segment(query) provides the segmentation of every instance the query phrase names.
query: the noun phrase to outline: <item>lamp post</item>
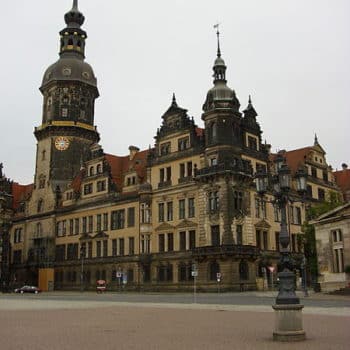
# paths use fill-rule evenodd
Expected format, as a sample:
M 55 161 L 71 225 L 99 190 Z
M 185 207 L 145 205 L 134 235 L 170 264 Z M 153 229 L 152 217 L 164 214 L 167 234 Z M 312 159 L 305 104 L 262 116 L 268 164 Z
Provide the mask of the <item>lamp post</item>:
M 282 155 L 278 154 L 275 160 L 276 170 L 276 174 L 272 179 L 273 192 L 274 198 L 273 202 L 277 205 L 281 212 L 281 219 L 279 241 L 281 247 L 280 252 L 280 271 L 278 274 L 279 282 L 279 290 L 274 307 L 276 319 L 273 335 L 274 340 L 281 341 L 296 341 L 305 339 L 305 332 L 302 326 L 302 316 L 301 314 L 303 306 L 300 301 L 295 292 L 295 275 L 292 269 L 292 264 L 289 247 L 290 239 L 287 223 L 287 204 L 292 200 L 290 196 L 291 182 L 291 173 Z M 261 171 L 255 175 L 256 183 L 256 191 L 262 196 L 267 192 L 269 183 L 267 173 Z M 303 194 L 306 190 L 306 178 L 307 174 L 304 170 L 300 170 L 296 175 L 297 191 Z
M 84 290 L 84 263 L 85 253 L 86 251 L 85 246 L 82 245 L 80 249 L 81 268 L 81 276 L 80 281 L 81 279 L 80 291 L 83 292 Z

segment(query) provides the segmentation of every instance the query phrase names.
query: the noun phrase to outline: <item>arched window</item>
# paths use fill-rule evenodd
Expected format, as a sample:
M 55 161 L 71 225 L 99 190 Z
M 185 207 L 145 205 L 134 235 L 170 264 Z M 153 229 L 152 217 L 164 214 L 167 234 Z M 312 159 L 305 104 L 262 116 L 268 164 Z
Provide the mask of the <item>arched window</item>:
M 240 280 L 248 280 L 249 278 L 249 268 L 248 264 L 246 260 L 241 260 L 239 264 L 239 272 Z
M 97 173 L 102 173 L 102 166 L 103 165 L 99 164 L 97 166 Z
M 74 46 L 73 45 L 73 39 L 69 39 L 68 41 L 68 45 Z
M 81 47 L 81 43 L 80 39 L 77 43 L 77 46 L 80 47 Z
M 94 174 L 94 168 L 92 165 L 89 169 L 89 176 L 93 176 Z
M 43 150 L 42 153 L 42 160 L 45 160 L 46 158 L 46 150 Z
M 214 261 L 209 264 L 209 280 L 214 281 L 218 280 L 217 279 L 217 274 L 220 273 L 220 265 L 215 261 Z

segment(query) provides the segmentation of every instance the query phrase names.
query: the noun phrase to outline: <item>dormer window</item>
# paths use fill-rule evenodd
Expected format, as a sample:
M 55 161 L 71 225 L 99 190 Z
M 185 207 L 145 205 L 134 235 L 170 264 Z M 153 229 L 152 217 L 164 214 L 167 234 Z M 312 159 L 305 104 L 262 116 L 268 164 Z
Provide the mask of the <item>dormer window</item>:
M 247 143 L 248 148 L 255 151 L 258 150 L 257 145 L 257 139 L 255 137 L 249 136 L 248 137 L 248 145 Z
M 169 154 L 171 150 L 171 146 L 170 142 L 167 142 L 160 145 L 160 155 L 165 155 Z
M 84 185 L 84 195 L 87 195 L 92 193 L 93 191 L 93 184 L 91 183 Z
M 182 151 L 188 148 L 189 148 L 189 138 L 187 137 L 183 138 L 180 138 L 178 141 L 178 151 Z

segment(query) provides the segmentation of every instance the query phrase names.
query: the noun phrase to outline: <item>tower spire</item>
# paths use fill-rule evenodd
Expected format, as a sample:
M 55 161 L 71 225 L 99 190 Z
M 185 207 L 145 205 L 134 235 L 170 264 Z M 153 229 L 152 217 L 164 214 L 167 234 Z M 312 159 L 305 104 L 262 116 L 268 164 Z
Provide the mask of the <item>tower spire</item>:
M 221 57 L 220 42 L 220 36 L 219 27 L 220 23 L 218 23 L 214 25 L 214 27 L 217 31 L 216 30 L 217 40 L 217 57 Z
M 73 0 L 73 4 L 72 9 L 77 10 L 78 10 L 78 0 Z

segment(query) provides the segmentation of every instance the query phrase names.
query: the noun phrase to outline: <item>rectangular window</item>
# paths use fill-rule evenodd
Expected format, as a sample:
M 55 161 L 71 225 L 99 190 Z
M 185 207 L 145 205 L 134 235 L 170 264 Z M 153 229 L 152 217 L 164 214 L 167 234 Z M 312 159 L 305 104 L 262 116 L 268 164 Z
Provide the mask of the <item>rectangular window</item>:
M 64 118 L 68 117 L 68 109 L 66 108 L 62 108 L 62 117 Z
M 165 182 L 165 173 L 164 168 L 161 168 L 160 171 L 160 181 L 158 182 L 162 183 Z
M 93 232 L 93 216 L 89 216 L 88 219 L 88 231 L 89 233 Z
M 166 181 L 171 181 L 171 167 L 167 167 L 166 170 Z
M 258 230 L 256 230 L 256 246 L 261 249 L 262 248 L 261 243 L 261 232 Z
M 74 221 L 75 220 L 71 219 L 69 221 L 69 235 L 73 235 L 74 233 Z
M 317 169 L 315 167 L 311 167 L 311 176 L 315 178 L 317 178 Z
M 93 244 L 92 242 L 88 242 L 88 258 L 92 258 Z
M 196 234 L 195 230 L 190 230 L 189 233 L 189 249 L 194 249 L 196 246 Z
M 243 192 L 239 191 L 234 191 L 233 194 L 233 208 L 237 211 L 242 211 L 243 207 Z
M 187 137 L 183 137 L 185 138 L 180 138 L 178 141 L 178 151 L 182 151 L 188 148 L 189 146 L 189 138 Z
M 296 221 L 295 222 L 296 224 L 301 225 L 302 221 L 301 214 L 301 208 L 299 207 L 294 208 L 296 209 L 295 218 Z
M 185 177 L 185 165 L 186 164 L 182 163 L 180 165 L 180 172 L 179 176 L 181 180 L 182 179 Z
M 217 211 L 219 208 L 219 200 L 218 191 L 214 191 L 216 192 L 209 192 L 209 210 L 212 211 Z
M 134 255 L 135 251 L 135 241 L 134 237 L 129 237 L 129 255 Z
M 113 239 L 112 242 L 112 256 L 117 256 L 117 239 Z
M 187 162 L 187 177 L 191 177 L 192 175 L 192 162 L 190 161 L 191 162 Z
M 257 139 L 255 137 L 249 136 L 248 137 L 248 148 L 252 150 L 257 150 Z
M 109 241 L 105 240 L 103 242 L 103 256 L 106 257 L 108 256 L 108 242 Z
M 243 243 L 243 229 L 242 225 L 236 225 L 236 231 L 237 239 L 237 243 L 238 245 L 242 245 Z
M 290 222 L 291 223 L 295 224 L 293 223 L 295 223 L 294 212 L 294 206 L 291 205 L 289 208 L 289 212 L 290 218 L 289 216 Z
M 281 215 L 281 211 L 276 204 L 275 206 L 274 204 L 274 221 L 276 222 L 280 222 Z
M 319 188 L 318 189 L 318 199 L 324 201 L 325 199 L 325 191 L 323 189 Z
M 142 235 L 141 238 L 141 253 L 145 254 L 150 253 L 150 235 Z
M 211 242 L 212 246 L 220 246 L 220 230 L 219 225 L 213 225 L 215 226 L 211 226 Z
M 267 231 L 263 231 L 263 248 L 264 250 L 268 250 L 268 233 Z
M 167 251 L 171 252 L 172 251 L 174 250 L 174 244 L 173 233 L 168 233 L 167 235 L 168 243 L 168 247 Z
M 167 142 L 160 145 L 160 155 L 166 155 L 170 153 L 171 149 L 171 143 L 169 142 Z
M 102 227 L 102 223 L 101 218 L 102 220 L 102 216 L 101 214 L 97 214 L 96 217 L 96 228 L 97 232 L 101 232 Z
M 119 254 L 120 256 L 124 256 L 125 254 L 125 243 L 124 238 L 120 238 L 119 241 Z
M 97 192 L 101 192 L 106 190 L 106 181 L 104 180 L 102 181 L 98 181 L 97 184 Z
M 114 230 L 119 229 L 123 229 L 125 224 L 125 209 L 120 209 L 122 210 L 113 211 L 111 214 L 111 229 Z
M 127 217 L 128 223 L 128 227 L 132 227 L 135 226 L 135 209 L 133 206 L 132 208 L 128 208 L 128 219 Z
M 101 241 L 97 241 L 96 244 L 96 255 L 97 257 L 101 257 Z
M 307 185 L 307 189 L 306 194 L 308 198 L 312 198 L 313 196 L 312 191 L 312 187 L 311 185 Z
M 185 199 L 181 199 L 180 201 L 179 199 L 179 219 L 184 219 L 185 217 Z
M 87 217 L 83 217 L 82 220 L 82 233 L 85 234 L 87 233 Z
M 66 235 L 67 229 L 66 224 L 66 220 L 63 220 L 62 223 L 62 231 L 63 235 Z
M 179 231 L 179 240 L 180 238 L 179 245 L 179 249 L 183 251 L 186 250 L 186 233 L 185 231 L 181 231 L 180 233 Z
M 158 206 L 158 221 L 160 222 L 164 222 L 164 203 L 159 203 Z
M 195 217 L 195 202 L 194 198 L 189 198 L 188 201 L 188 217 L 191 218 Z
M 167 221 L 172 221 L 173 219 L 173 202 L 167 202 Z
M 159 240 L 159 252 L 164 252 L 165 250 L 165 235 L 163 234 L 159 234 L 158 238 Z
M 103 230 L 106 231 L 108 230 L 108 213 L 104 213 L 103 216 Z
M 80 232 L 79 233 L 80 229 L 80 222 L 79 218 L 75 218 L 77 219 L 74 219 L 75 225 L 75 235 L 78 235 Z
M 87 195 L 92 193 L 93 189 L 93 184 L 91 183 L 84 185 L 84 195 Z

